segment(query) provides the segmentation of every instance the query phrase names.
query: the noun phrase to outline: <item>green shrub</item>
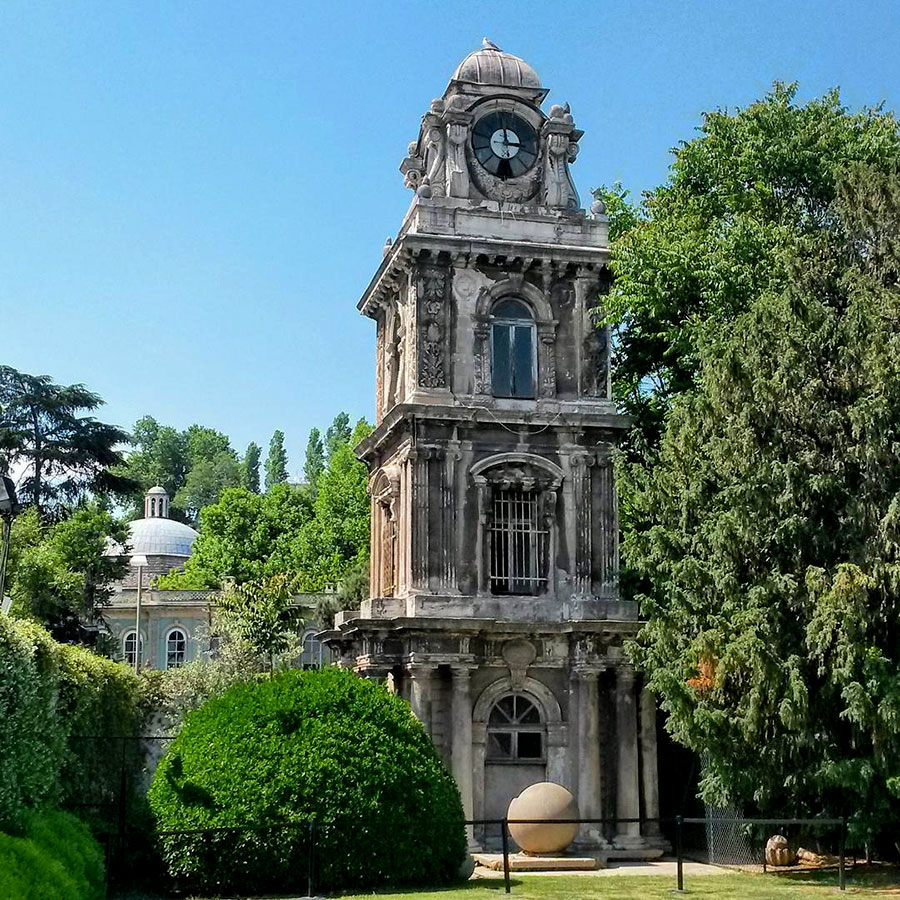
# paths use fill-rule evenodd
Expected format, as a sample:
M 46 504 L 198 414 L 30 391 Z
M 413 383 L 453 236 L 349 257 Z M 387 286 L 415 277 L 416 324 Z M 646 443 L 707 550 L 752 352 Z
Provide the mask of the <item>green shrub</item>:
M 105 895 L 103 857 L 102 849 L 84 825 L 71 815 L 61 812 L 30 813 L 22 815 L 24 834 L 20 838 L 0 833 L 0 899 L 8 900 L 101 900 Z
M 0 829 L 15 833 L 21 831 L 26 810 L 69 800 L 77 802 L 110 800 L 121 783 L 121 743 L 106 739 L 83 741 L 81 735 L 116 736 L 138 733 L 138 679 L 128 667 L 97 656 L 84 649 L 56 643 L 42 627 L 33 623 L 0 615 Z
M 315 889 L 369 888 L 385 884 L 444 884 L 454 879 L 465 856 L 464 818 L 458 791 L 425 733 L 404 702 L 377 685 L 335 668 L 317 672 L 286 671 L 265 682 L 237 685 L 186 717 L 184 727 L 156 771 L 149 798 L 160 832 L 251 825 L 258 829 L 161 836 L 162 851 L 172 875 L 196 890 L 233 892 L 294 891 L 306 888 L 309 861 L 308 822 L 315 820 Z M 299 823 L 299 827 L 264 828 L 279 823 Z
M 135 776 L 140 763 L 134 741 L 127 741 L 123 755 L 121 742 L 112 739 L 118 737 L 136 736 L 139 731 L 139 680 L 130 667 L 99 656 L 83 648 L 69 645 L 56 645 L 59 668 L 59 689 L 58 712 L 65 725 L 68 738 L 61 763 L 62 802 L 84 802 L 88 797 L 94 802 L 109 802 L 116 799 L 121 786 L 123 760 L 131 763 L 128 775 Z
M 54 802 L 59 798 L 59 771 L 66 738 L 65 726 L 56 713 L 58 690 L 58 663 L 54 643 L 43 628 L 0 615 L 0 830 L 18 832 L 23 828 L 26 809 Z

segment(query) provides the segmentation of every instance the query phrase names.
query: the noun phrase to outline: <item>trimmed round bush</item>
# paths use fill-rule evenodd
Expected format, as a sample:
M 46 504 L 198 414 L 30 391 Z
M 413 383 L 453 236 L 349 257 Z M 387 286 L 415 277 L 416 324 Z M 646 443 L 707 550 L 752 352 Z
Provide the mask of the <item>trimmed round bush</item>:
M 381 686 L 335 668 L 318 671 L 287 671 L 268 681 L 237 685 L 186 717 L 184 728 L 158 766 L 149 795 L 169 872 L 189 889 L 218 892 L 305 891 L 312 866 L 315 891 L 395 885 L 442 885 L 455 880 L 466 853 L 463 811 L 456 786 L 408 705 Z
M 19 900 L 101 900 L 106 894 L 104 879 L 103 851 L 86 826 L 73 816 L 63 811 L 48 812 L 28 812 L 23 815 L 24 831 L 22 837 L 0 833 L 0 898 L 15 898 Z

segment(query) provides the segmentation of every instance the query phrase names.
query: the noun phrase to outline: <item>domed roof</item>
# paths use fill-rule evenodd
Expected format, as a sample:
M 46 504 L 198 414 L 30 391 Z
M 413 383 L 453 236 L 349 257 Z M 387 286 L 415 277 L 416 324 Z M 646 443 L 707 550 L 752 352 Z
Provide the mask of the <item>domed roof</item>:
M 540 80 L 534 69 L 521 58 L 502 51 L 485 38 L 481 49 L 469 54 L 459 65 L 452 76 L 453 80 L 489 85 L 499 85 L 511 87 L 541 88 Z
M 143 554 L 149 556 L 161 555 L 190 557 L 193 543 L 199 535 L 193 528 L 171 519 L 159 517 L 137 519 L 128 524 L 130 549 L 133 555 Z
M 158 486 L 151 487 L 146 493 L 146 495 L 163 495 L 168 496 L 166 491 L 163 487 L 156 485 Z

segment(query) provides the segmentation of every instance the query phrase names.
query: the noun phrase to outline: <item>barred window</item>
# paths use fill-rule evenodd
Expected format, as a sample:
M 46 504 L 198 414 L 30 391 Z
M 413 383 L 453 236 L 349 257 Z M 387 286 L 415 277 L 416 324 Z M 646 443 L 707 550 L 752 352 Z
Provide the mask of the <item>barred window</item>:
M 178 627 L 169 632 L 166 642 L 166 668 L 176 668 L 184 665 L 186 658 L 186 635 L 184 631 Z
M 490 530 L 490 583 L 492 594 L 536 594 L 542 592 L 547 580 L 547 530 L 541 527 L 539 512 L 539 494 L 535 491 L 496 488 L 493 497 L 493 515 Z
M 502 761 L 531 763 L 543 761 L 545 755 L 544 727 L 539 709 L 530 699 L 521 694 L 510 694 L 500 699 L 492 709 L 488 722 L 488 733 L 487 756 L 491 761 Z

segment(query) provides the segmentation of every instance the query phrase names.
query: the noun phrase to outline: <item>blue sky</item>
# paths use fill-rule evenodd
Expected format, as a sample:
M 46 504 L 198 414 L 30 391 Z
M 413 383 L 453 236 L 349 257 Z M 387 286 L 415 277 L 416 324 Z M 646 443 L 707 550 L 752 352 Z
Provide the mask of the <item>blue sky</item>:
M 3 362 L 65 382 L 82 381 L 106 398 L 101 417 L 127 427 L 145 412 L 180 428 L 196 421 L 227 431 L 239 451 L 252 439 L 265 446 L 275 427 L 286 432 L 292 474 L 298 474 L 309 429 L 345 409 L 354 417 L 372 415 L 374 328 L 354 307 L 411 200 L 397 168 L 430 100 L 442 92 L 456 64 L 486 36 L 534 65 L 554 102 L 568 101 L 584 136 L 574 173 L 583 197 L 597 184 L 619 179 L 636 193 L 664 180 L 671 146 L 692 136 L 704 110 L 746 105 L 777 80 L 799 80 L 803 99 L 840 85 L 846 104 L 900 106 L 900 4 L 893 2 L 524 2 L 216 2 L 5 2 L 0 6 L 0 322 Z

